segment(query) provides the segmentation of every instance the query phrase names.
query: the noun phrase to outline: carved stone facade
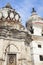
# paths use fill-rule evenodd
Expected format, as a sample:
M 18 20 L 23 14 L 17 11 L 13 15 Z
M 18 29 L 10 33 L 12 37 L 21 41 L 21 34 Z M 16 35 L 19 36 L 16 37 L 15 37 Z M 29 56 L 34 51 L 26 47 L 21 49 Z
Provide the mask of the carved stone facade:
M 30 33 L 29 33 L 25 27 L 21 24 L 21 20 L 20 15 L 15 11 L 16 10 L 12 8 L 9 3 L 6 5 L 6 6 L 0 9 L 0 65 L 32 65 L 32 62 L 30 48 L 30 42 L 32 41 Z
M 35 11 L 33 7 L 32 14 L 29 19 L 26 23 L 26 27 L 24 27 L 21 23 L 21 18 L 19 14 L 20 13 L 17 13 L 15 9 L 13 9 L 9 3 L 6 5 L 6 6 L 0 9 L 0 65 L 43 65 L 43 18 L 41 18 L 41 17 L 37 15 L 36 11 Z

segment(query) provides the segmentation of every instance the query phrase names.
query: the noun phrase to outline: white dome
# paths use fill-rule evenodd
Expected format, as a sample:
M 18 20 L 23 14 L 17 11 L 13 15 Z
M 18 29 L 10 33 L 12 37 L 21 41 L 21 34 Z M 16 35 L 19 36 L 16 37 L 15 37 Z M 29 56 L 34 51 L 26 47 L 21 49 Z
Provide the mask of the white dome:
M 18 21 L 20 18 L 19 14 L 15 11 L 16 10 L 11 7 L 8 3 L 6 6 L 0 9 L 1 12 L 0 12 L 0 20 L 2 18 L 3 21 L 7 20 L 8 22 L 9 20 L 15 21 L 15 20 Z M 2 12 L 2 13 L 1 13 Z

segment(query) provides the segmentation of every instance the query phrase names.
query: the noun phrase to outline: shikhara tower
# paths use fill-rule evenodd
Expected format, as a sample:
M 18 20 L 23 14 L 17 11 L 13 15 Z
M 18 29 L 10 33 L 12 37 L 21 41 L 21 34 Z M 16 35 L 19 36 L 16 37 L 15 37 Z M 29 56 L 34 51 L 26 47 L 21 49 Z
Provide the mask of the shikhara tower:
M 32 14 L 29 19 L 26 23 L 26 27 L 24 27 L 21 23 L 21 18 L 19 14 L 20 13 L 17 13 L 15 9 L 13 9 L 9 3 L 6 5 L 6 6 L 0 9 L 0 65 L 43 65 L 43 35 L 42 37 L 43 33 L 43 18 L 41 18 L 41 17 L 37 15 L 36 11 L 35 11 L 33 7 L 32 11 Z

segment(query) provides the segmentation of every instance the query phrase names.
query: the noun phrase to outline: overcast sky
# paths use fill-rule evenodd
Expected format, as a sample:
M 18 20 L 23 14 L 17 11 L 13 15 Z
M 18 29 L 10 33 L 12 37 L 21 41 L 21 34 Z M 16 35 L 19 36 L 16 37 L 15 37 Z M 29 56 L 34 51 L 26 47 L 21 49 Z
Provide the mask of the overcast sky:
M 31 14 L 32 8 L 34 7 L 38 14 L 39 15 L 42 17 L 43 17 L 43 0 L 0 0 L 0 8 L 4 6 L 9 2 L 14 9 L 16 9 L 16 10 L 20 15 L 22 20 L 22 24 L 25 25 L 26 22 Z

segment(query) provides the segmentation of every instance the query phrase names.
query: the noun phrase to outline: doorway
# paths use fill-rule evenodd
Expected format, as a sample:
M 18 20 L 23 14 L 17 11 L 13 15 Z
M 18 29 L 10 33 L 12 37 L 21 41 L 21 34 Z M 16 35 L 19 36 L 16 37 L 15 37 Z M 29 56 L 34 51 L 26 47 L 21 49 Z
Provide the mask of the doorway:
M 16 65 L 16 54 L 8 54 L 7 61 L 7 65 Z

